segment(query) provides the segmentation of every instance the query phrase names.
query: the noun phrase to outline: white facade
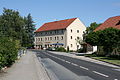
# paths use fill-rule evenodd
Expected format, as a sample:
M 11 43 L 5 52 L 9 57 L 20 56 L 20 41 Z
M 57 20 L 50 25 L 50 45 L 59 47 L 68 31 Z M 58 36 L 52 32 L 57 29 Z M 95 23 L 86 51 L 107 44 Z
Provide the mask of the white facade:
M 77 18 L 67 27 L 68 28 L 56 30 L 46 31 L 36 32 L 35 35 L 35 44 L 36 48 L 41 48 L 45 47 L 46 48 L 50 47 L 54 47 L 56 46 L 52 44 L 59 43 L 64 45 L 58 45 L 65 48 L 66 50 L 68 46 L 69 48 L 69 50 L 73 50 L 75 51 L 81 47 L 77 42 L 76 40 L 79 39 L 83 39 L 83 31 L 87 30 L 86 29 L 85 25 Z

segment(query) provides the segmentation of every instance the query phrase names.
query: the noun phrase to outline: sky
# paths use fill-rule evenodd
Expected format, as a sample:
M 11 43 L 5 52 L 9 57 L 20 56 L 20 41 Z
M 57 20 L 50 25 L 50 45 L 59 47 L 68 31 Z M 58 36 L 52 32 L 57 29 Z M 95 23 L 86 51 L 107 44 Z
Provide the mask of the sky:
M 35 21 L 36 29 L 37 29 L 42 25 L 45 23 L 50 22 L 56 21 L 57 20 L 61 20 L 73 18 L 79 18 L 85 25 L 87 27 L 93 22 L 102 23 L 107 19 L 110 17 L 116 16 L 120 16 L 120 0 L 0 0 L 0 14 L 4 13 L 3 12 L 3 9 L 4 7 L 10 9 L 16 10 L 19 11 L 21 16 L 26 16 L 30 13 L 32 16 L 34 23 Z

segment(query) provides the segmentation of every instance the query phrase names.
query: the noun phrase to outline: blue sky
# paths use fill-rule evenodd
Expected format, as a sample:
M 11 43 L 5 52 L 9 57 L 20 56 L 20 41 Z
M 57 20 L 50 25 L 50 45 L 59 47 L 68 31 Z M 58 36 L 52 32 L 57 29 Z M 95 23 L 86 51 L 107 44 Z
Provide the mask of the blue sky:
M 47 22 L 51 22 L 56 20 L 60 20 L 72 18 L 77 17 L 87 26 L 91 25 L 90 24 L 90 23 L 95 22 L 100 23 L 104 22 L 107 18 L 114 16 L 120 16 L 120 0 L 0 0 L 0 14 L 2 14 L 3 8 L 3 7 L 11 9 L 18 10 L 20 12 L 21 16 L 27 16 L 28 13 L 32 13 L 31 14 L 36 25 L 36 28 L 38 28 L 43 24 Z

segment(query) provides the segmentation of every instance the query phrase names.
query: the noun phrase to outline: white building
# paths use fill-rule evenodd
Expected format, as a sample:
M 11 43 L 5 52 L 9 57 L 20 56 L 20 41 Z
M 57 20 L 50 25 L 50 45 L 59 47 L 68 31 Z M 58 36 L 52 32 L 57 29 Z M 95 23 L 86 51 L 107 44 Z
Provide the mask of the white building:
M 35 47 L 40 49 L 46 47 L 44 48 L 53 47 L 64 47 L 66 50 L 68 46 L 69 48 L 69 50 L 73 50 L 75 51 L 81 47 L 77 42 L 76 40 L 79 39 L 83 39 L 82 34 L 83 36 L 83 31 L 87 30 L 86 29 L 85 25 L 77 18 L 71 18 L 73 19 L 69 19 L 57 21 L 46 23 L 39 28 L 39 29 L 35 31 Z

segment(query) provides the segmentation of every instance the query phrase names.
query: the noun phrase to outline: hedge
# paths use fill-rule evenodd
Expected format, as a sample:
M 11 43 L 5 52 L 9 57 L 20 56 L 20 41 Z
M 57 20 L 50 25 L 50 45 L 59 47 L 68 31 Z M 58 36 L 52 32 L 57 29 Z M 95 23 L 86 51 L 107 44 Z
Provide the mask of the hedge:
M 14 42 L 11 38 L 7 37 L 1 37 L 0 40 L 0 69 L 3 68 L 1 67 L 10 66 L 14 63 L 17 58 L 17 56 L 18 50 L 20 46 L 19 45 L 19 41 L 15 40 Z

